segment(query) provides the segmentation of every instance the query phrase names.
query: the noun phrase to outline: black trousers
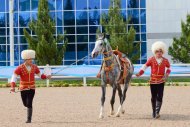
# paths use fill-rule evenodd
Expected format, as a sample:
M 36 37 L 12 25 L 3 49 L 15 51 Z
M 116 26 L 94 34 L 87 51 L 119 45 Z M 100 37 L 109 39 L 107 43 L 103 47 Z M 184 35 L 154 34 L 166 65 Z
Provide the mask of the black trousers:
M 157 101 L 162 102 L 163 98 L 164 88 L 164 83 L 160 83 L 162 84 L 150 84 L 151 96 L 152 96 L 151 99 L 153 101 Z
M 24 106 L 28 108 L 32 108 L 33 99 L 35 94 L 35 90 L 31 89 L 29 90 L 21 91 L 21 95 L 22 101 Z

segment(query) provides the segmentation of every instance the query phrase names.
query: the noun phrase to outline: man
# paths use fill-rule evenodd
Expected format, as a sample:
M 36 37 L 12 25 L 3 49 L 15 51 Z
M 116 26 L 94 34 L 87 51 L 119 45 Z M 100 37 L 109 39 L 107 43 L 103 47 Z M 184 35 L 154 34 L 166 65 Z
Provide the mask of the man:
M 27 107 L 27 119 L 26 123 L 31 123 L 33 109 L 32 106 L 33 100 L 35 93 L 35 74 L 36 74 L 42 79 L 50 79 L 51 77 L 51 75 L 47 75 L 47 76 L 43 74 L 40 74 L 40 71 L 38 67 L 34 64 L 32 62 L 35 57 L 35 51 L 33 50 L 25 50 L 21 52 L 21 56 L 23 60 L 24 58 L 24 63 L 18 66 L 15 70 L 13 76 L 12 74 L 11 85 L 11 92 L 15 92 L 16 80 L 19 75 L 20 77 L 20 83 L 19 88 L 21 92 L 21 96 L 22 100 L 24 106 Z
M 163 96 L 164 88 L 165 81 L 169 75 L 171 71 L 170 68 L 170 64 L 168 60 L 169 59 L 164 58 L 163 55 L 166 51 L 166 47 L 165 43 L 158 41 L 159 42 L 155 42 L 152 46 L 152 51 L 154 55 L 150 58 L 148 60 L 142 67 L 138 73 L 135 75 L 138 77 L 142 75 L 146 69 L 146 68 L 150 66 L 151 68 L 150 85 L 151 95 L 152 95 L 151 99 L 153 114 L 152 112 L 152 117 L 154 118 L 158 118 L 160 117 L 159 113 L 162 105 Z

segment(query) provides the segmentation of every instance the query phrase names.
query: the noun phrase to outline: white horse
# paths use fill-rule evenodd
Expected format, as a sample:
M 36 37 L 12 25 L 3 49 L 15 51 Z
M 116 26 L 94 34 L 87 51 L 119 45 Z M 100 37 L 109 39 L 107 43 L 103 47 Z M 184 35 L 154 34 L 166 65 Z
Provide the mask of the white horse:
M 116 116 L 119 117 L 121 113 L 123 113 L 126 111 L 121 107 L 123 107 L 123 103 L 125 100 L 126 96 L 126 92 L 128 88 L 130 80 L 131 80 L 134 69 L 134 68 L 130 60 L 123 54 L 122 53 L 122 58 L 126 60 L 128 64 L 127 69 L 128 70 L 124 70 L 119 61 L 118 56 L 114 54 L 110 45 L 108 41 L 105 37 L 105 36 L 101 34 L 101 35 L 98 36 L 98 38 L 95 43 L 95 46 L 91 54 L 92 58 L 94 58 L 98 56 L 98 54 L 103 54 L 104 58 L 103 64 L 102 65 L 100 75 L 101 73 L 101 87 L 102 89 L 101 106 L 99 118 L 103 118 L 104 116 L 103 112 L 105 99 L 106 89 L 106 84 L 108 84 L 108 83 L 112 86 L 113 90 L 111 99 L 110 104 L 111 102 L 111 109 L 110 114 L 113 115 L 115 114 L 114 111 L 114 106 L 116 90 L 118 90 L 118 94 L 120 99 L 120 105 L 116 114 Z M 126 73 L 126 77 L 124 79 L 122 84 L 124 85 L 123 92 L 120 85 L 120 83 L 123 73 Z

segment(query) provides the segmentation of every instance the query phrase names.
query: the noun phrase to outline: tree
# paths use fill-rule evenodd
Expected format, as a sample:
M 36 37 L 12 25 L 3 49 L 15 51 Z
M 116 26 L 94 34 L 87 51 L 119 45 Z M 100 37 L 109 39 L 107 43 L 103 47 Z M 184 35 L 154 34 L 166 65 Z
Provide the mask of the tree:
M 183 20 L 181 23 L 181 26 L 182 32 L 180 37 L 178 38 L 174 37 L 173 40 L 172 46 L 169 47 L 169 55 L 171 55 L 173 60 L 176 62 L 189 63 L 190 63 L 190 16 L 189 14 L 187 15 L 186 24 Z
M 132 27 L 130 27 L 128 31 L 127 26 L 129 20 L 125 21 L 124 20 L 120 10 L 121 9 L 120 4 L 120 0 L 113 0 L 112 3 L 113 5 L 110 6 L 108 14 L 103 14 L 101 18 L 101 24 L 106 33 L 109 34 L 110 37 L 108 39 L 112 48 L 112 49 L 116 49 L 118 46 L 119 51 L 120 51 L 128 56 L 134 63 L 139 59 L 140 55 L 140 47 L 139 43 L 134 44 L 135 36 L 136 32 L 134 28 Z
M 63 56 L 64 58 L 64 53 L 66 49 L 67 41 L 63 35 L 59 35 L 55 37 L 53 34 L 55 34 L 56 29 L 55 28 L 55 22 L 53 21 L 52 20 L 49 14 L 48 4 L 47 0 L 39 0 L 37 20 L 29 23 L 29 29 L 33 31 L 34 32 L 36 36 L 31 36 L 25 28 L 24 30 L 24 34 L 28 43 L 29 43 L 29 48 L 30 48 L 36 51 L 36 56 L 37 64 L 40 65 L 50 64 L 51 65 L 58 65 L 62 64 Z M 58 45 L 58 43 L 62 43 L 64 40 L 64 44 L 62 45 Z

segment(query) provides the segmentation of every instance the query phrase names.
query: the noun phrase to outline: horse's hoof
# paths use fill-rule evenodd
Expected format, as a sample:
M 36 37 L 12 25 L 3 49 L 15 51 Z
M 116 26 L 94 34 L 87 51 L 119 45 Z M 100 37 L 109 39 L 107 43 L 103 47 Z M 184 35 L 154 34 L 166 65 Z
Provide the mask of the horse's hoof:
M 160 115 L 158 114 L 157 113 L 155 117 L 156 119 L 160 118 Z
M 115 113 L 116 112 L 112 111 L 111 110 L 110 115 L 114 115 Z
M 103 115 L 99 115 L 99 119 L 103 119 L 105 117 Z
M 124 114 L 125 112 L 125 110 L 122 110 L 121 113 Z
M 120 117 L 120 114 L 116 114 L 116 117 Z

